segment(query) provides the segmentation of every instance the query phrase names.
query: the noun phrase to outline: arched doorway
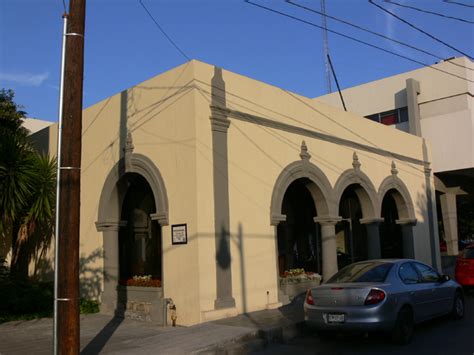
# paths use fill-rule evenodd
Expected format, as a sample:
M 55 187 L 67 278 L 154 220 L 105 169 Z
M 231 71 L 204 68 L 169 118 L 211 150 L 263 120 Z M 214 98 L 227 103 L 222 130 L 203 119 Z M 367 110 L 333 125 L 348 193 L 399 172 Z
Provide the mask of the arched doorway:
M 304 268 L 305 271 L 310 271 L 322 274 L 322 268 L 320 226 L 313 221 L 317 215 L 316 206 L 308 186 L 313 184 L 308 178 L 301 178 L 292 182 L 288 187 L 284 195 L 281 213 L 286 216 L 286 220 L 279 223 L 277 229 L 278 251 L 278 269 L 280 276 L 287 270 L 298 268 Z
M 341 197 L 339 205 L 339 215 L 343 219 L 336 227 L 336 238 L 338 257 L 338 268 L 341 268 L 351 263 L 368 259 L 368 247 L 366 226 L 359 222 L 363 217 L 362 207 L 357 191 L 363 188 L 357 184 L 352 184 L 345 189 Z
M 394 189 L 390 189 L 385 195 L 382 200 L 381 215 L 384 220 L 380 227 L 381 258 L 400 258 L 404 257 L 403 252 L 403 242 L 402 227 L 395 222 L 399 219 L 399 215 L 395 195 L 399 193 Z
M 165 184 L 159 170 L 149 158 L 140 154 L 128 153 L 125 157 L 118 161 L 110 171 L 104 183 L 100 198 L 96 228 L 103 236 L 104 268 L 103 291 L 101 298 L 101 312 L 106 314 L 125 315 L 129 313 L 131 317 L 145 318 L 157 323 L 163 323 L 163 286 L 156 282 L 151 281 L 152 287 L 147 287 L 146 297 L 142 291 L 133 291 L 119 281 L 142 275 L 151 275 L 156 279 L 162 277 L 163 273 L 162 258 L 161 227 L 168 225 L 168 200 Z
M 155 210 L 155 200 L 150 185 L 141 175 L 134 173 L 127 173 L 121 178 L 123 186 L 128 186 L 124 193 L 124 197 L 121 214 L 121 220 L 124 225 L 119 232 L 119 268 L 120 280 L 125 281 L 136 276 L 146 276 L 151 275 L 152 279 L 162 280 L 162 257 L 161 226 L 155 221 L 151 220 L 151 215 Z

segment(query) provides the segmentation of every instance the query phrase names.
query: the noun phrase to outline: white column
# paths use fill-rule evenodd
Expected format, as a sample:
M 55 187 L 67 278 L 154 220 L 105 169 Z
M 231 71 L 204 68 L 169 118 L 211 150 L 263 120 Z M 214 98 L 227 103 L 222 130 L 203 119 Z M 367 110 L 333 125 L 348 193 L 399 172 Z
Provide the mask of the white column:
M 457 255 L 459 251 L 458 250 L 458 238 L 457 217 L 456 194 L 446 193 L 440 196 L 441 208 L 444 228 L 444 232 L 447 245 L 447 255 Z
M 384 222 L 384 218 L 369 218 L 365 219 L 360 219 L 360 223 L 366 225 L 367 233 L 368 257 L 368 259 L 377 259 L 381 258 L 381 252 L 380 231 L 380 227 L 379 229 L 380 223 Z
M 315 217 L 313 220 L 321 225 L 322 253 L 322 265 L 323 281 L 326 281 L 338 271 L 337 258 L 337 253 L 336 238 L 335 227 L 336 223 L 342 219 L 338 217 L 333 218 L 329 217 Z

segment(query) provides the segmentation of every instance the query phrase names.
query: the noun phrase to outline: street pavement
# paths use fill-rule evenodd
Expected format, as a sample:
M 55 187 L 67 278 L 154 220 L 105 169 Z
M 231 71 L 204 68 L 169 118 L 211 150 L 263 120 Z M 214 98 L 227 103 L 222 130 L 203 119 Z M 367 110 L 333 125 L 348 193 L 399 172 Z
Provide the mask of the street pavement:
M 200 324 L 188 327 L 160 327 L 149 323 L 126 319 L 119 319 L 99 314 L 81 316 L 80 324 L 81 328 L 81 354 L 235 354 L 248 353 L 252 350 L 263 349 L 266 345 L 296 336 L 297 329 L 295 325 L 301 323 L 303 318 L 302 299 L 297 299 L 294 303 L 277 309 L 254 312 L 222 320 Z M 0 325 L 0 355 L 21 354 L 51 354 L 53 349 L 52 332 L 52 319 L 37 319 L 39 320 L 8 322 Z
M 451 355 L 474 354 L 474 294 L 466 297 L 466 314 L 463 320 L 455 321 L 445 317 L 419 326 L 412 343 L 403 347 L 392 344 L 388 338 L 379 336 L 338 336 L 333 339 L 323 341 L 313 332 L 309 332 L 303 325 L 303 296 L 296 299 L 290 304 L 278 309 L 258 311 L 229 318 L 188 327 L 160 327 L 149 323 L 126 319 L 119 319 L 99 314 L 81 316 L 81 354 L 244 354 L 355 354 L 446 354 Z M 52 354 L 52 319 L 39 319 L 30 321 L 19 321 L 0 324 L 0 355 L 21 354 Z
M 344 335 L 340 334 L 332 338 L 324 340 L 319 338 L 315 332 L 308 332 L 292 339 L 283 344 L 273 344 L 260 351 L 252 352 L 259 355 L 270 354 L 275 355 L 294 354 L 336 354 L 340 355 L 349 354 L 415 354 L 422 355 L 426 354 L 433 355 L 474 355 L 474 294 L 466 295 L 466 313 L 463 320 L 453 320 L 448 317 L 440 318 L 420 325 L 416 328 L 414 338 L 410 344 L 403 346 L 392 344 L 389 337 L 378 335 L 370 335 L 366 338 L 362 335 Z

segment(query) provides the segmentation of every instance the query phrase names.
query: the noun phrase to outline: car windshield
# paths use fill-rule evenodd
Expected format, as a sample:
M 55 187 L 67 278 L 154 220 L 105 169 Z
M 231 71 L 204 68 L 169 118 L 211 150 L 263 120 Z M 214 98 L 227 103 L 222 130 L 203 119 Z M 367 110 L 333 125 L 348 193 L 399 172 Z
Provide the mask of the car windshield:
M 376 262 L 365 262 L 361 263 L 358 263 L 347 266 L 341 270 L 328 280 L 327 283 L 369 282 L 384 282 L 389 272 L 393 265 L 392 263 Z

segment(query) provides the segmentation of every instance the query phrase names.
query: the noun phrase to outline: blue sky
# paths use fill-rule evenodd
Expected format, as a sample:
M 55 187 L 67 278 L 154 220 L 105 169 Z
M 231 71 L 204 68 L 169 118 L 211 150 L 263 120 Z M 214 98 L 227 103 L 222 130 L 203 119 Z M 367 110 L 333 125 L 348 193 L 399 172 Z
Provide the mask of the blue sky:
M 310 97 L 315 97 L 326 93 L 323 47 L 321 30 L 250 5 L 241 0 L 142 0 L 168 34 L 188 56 Z M 89 0 L 87 4 L 85 50 L 84 108 L 124 89 L 181 64 L 187 61 L 157 29 L 137 0 Z M 22 104 L 30 117 L 56 121 L 57 117 L 63 6 L 62 0 L 0 0 L 0 87 L 15 89 L 17 103 Z M 420 65 L 353 42 L 329 33 L 329 49 L 340 85 L 345 88 L 415 69 Z M 461 56 L 454 51 L 417 32 L 363 0 L 326 0 L 326 13 L 341 18 L 434 53 L 443 58 Z M 377 0 L 381 5 L 455 47 L 474 56 L 474 25 L 419 12 Z M 428 64 L 434 64 L 437 59 L 386 41 L 328 19 L 328 27 Z M 474 21 L 474 9 L 440 0 L 392 0 L 399 3 Z M 290 5 L 283 0 L 253 0 L 258 3 L 319 24 L 321 17 Z M 320 10 L 320 0 L 293 0 L 298 3 Z M 474 0 L 458 0 L 466 4 L 474 5 Z

